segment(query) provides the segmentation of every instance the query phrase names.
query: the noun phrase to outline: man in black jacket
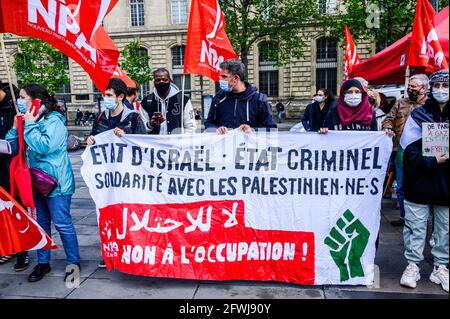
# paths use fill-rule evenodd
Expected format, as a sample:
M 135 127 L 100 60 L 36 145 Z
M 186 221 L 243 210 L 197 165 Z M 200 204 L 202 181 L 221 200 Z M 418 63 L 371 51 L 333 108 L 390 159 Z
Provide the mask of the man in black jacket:
M 207 120 L 205 122 L 205 128 L 208 130 L 215 130 L 220 134 L 226 134 L 229 129 L 237 129 L 247 132 L 251 132 L 252 128 L 278 128 L 274 120 L 271 108 L 268 102 L 266 95 L 257 91 L 257 89 L 245 80 L 245 66 L 240 60 L 229 60 L 220 64 L 221 70 L 221 78 L 220 85 L 221 89 L 215 97 L 213 98 Z
M 434 230 L 433 234 L 435 245 L 431 251 L 434 258 L 434 267 L 430 279 L 433 283 L 440 284 L 445 291 L 449 292 L 449 272 L 447 267 L 449 260 L 449 167 L 449 153 L 441 153 L 434 157 L 423 156 L 422 146 L 422 123 L 449 123 L 449 69 L 435 72 L 430 78 L 431 96 L 422 107 L 415 109 L 407 120 L 400 142 L 401 148 L 404 149 L 403 158 L 404 173 L 403 178 L 405 201 L 405 223 L 403 232 L 405 248 L 405 254 L 408 264 L 402 276 L 400 284 L 409 288 L 415 288 L 420 277 L 420 270 L 418 264 L 424 259 L 423 254 L 426 239 L 428 219 L 432 208 L 434 213 Z
M 92 145 L 95 143 L 94 136 L 109 130 L 114 129 L 114 133 L 119 137 L 125 134 L 146 134 L 146 130 L 143 122 L 138 112 L 125 107 L 123 102 L 126 97 L 127 91 L 126 84 L 121 80 L 116 78 L 112 78 L 105 92 L 105 96 L 103 99 L 104 106 L 106 110 L 100 113 L 94 122 L 91 134 L 87 140 L 88 145 Z

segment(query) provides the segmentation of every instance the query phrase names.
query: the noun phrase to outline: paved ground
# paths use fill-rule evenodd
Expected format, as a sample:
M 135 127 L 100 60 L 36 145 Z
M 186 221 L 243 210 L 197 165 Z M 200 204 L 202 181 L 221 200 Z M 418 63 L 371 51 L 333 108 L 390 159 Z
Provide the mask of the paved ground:
M 65 262 L 65 255 L 61 249 L 52 253 L 52 271 L 42 281 L 35 283 L 26 282 L 32 267 L 22 273 L 14 273 L 11 263 L 0 266 L 0 298 L 80 298 L 97 299 L 131 298 L 203 299 L 215 298 L 226 299 L 325 299 L 370 298 L 410 298 L 414 299 L 437 298 L 450 298 L 439 286 L 429 282 L 428 277 L 433 268 L 428 246 L 426 250 L 426 261 L 421 265 L 422 279 L 415 290 L 406 289 L 399 285 L 399 280 L 406 263 L 403 257 L 403 242 L 400 228 L 393 228 L 389 222 L 397 218 L 398 213 L 391 200 L 384 200 L 382 207 L 382 219 L 379 249 L 377 255 L 376 262 L 380 270 L 380 279 L 379 288 L 343 286 L 327 286 L 307 287 L 289 284 L 266 282 L 249 282 L 243 281 L 221 282 L 163 279 L 132 276 L 114 271 L 110 272 L 97 268 L 97 263 L 100 258 L 100 249 L 94 204 L 79 173 L 81 164 L 80 151 L 71 154 L 76 177 L 77 190 L 73 197 L 72 208 L 73 219 L 77 230 L 82 260 L 81 286 L 77 289 L 67 289 L 63 281 Z M 61 246 L 59 237 L 54 230 L 55 241 Z M 35 253 L 31 253 L 33 266 L 36 261 Z

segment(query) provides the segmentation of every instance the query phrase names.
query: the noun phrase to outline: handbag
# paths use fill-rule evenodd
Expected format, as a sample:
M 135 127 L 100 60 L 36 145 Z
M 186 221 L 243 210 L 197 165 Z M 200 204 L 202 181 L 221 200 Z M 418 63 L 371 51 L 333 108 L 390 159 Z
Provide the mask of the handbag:
M 45 197 L 47 197 L 57 186 L 57 180 L 53 177 L 49 175 L 41 170 L 36 168 L 31 168 L 30 171 L 32 183 L 33 190 L 39 194 Z
M 10 168 L 10 183 L 11 195 L 14 197 L 19 197 L 21 201 L 24 206 L 33 209 L 35 208 L 34 203 L 31 177 L 30 170 L 27 164 L 25 157 L 25 149 L 24 134 L 23 119 L 20 115 L 17 118 L 18 142 L 19 146 L 18 155 L 14 157 L 11 161 Z

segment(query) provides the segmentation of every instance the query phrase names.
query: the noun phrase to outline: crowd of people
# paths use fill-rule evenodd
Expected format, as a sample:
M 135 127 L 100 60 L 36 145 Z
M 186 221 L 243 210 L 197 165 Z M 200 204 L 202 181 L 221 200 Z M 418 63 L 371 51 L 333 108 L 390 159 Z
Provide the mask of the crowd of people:
M 426 240 L 429 215 L 434 215 L 433 237 L 434 243 L 431 253 L 434 259 L 434 267 L 429 279 L 448 292 L 449 174 L 449 158 L 445 153 L 435 157 L 424 157 L 422 153 L 422 136 L 404 130 L 407 121 L 415 121 L 420 128 L 422 123 L 448 123 L 449 70 L 441 70 L 428 77 L 424 74 L 413 75 L 409 80 L 406 97 L 399 99 L 391 109 L 384 95 L 369 88 L 369 83 L 361 78 L 349 79 L 341 85 L 339 97 L 335 97 L 329 88 L 320 88 L 304 112 L 302 123 L 306 131 L 327 134 L 330 130 L 345 131 L 383 131 L 394 140 L 392 160 L 395 167 L 397 189 L 400 211 L 399 220 L 394 222 L 393 226 L 403 226 L 405 257 L 408 264 L 400 280 L 401 285 L 414 289 L 420 277 L 420 264 L 424 258 L 423 253 Z M 61 236 L 68 264 L 80 267 L 80 257 L 76 233 L 70 214 L 71 197 L 74 191 L 74 178 L 66 146 L 68 133 L 59 107 L 54 98 L 40 84 L 29 84 L 22 87 L 20 91 L 11 92 L 7 83 L 1 83 L 0 88 L 0 139 L 6 139 L 17 150 L 17 121 L 24 121 L 24 137 L 28 147 L 27 158 L 30 168 L 38 168 L 57 179 L 58 187 L 46 197 L 35 195 L 37 219 L 40 226 L 51 236 L 50 226 L 52 221 Z M 95 144 L 95 136 L 111 129 L 119 137 L 129 134 L 167 135 L 181 133 L 195 133 L 197 126 L 196 119 L 197 115 L 188 96 L 182 97 L 168 70 L 161 67 L 154 72 L 154 91 L 143 99 L 138 110 L 134 105 L 139 96 L 139 90 L 130 88 L 120 79 L 111 79 L 103 97 L 104 110 L 93 119 L 91 133 L 87 139 L 89 145 Z M 273 129 L 277 126 L 268 97 L 245 79 L 245 65 L 240 60 L 228 60 L 221 64 L 220 90 L 213 99 L 205 123 L 205 131 L 225 134 L 234 129 L 249 133 L 256 129 Z M 50 270 L 50 252 L 39 250 L 38 262 L 29 277 L 30 282 L 41 280 Z M 8 156 L 0 154 L 0 186 L 9 190 Z M 27 252 L 18 254 L 16 272 L 25 270 L 29 262 Z M 277 119 L 280 124 L 286 107 L 277 100 Z M 33 99 L 40 99 L 43 104 L 36 116 L 31 108 Z M 17 103 L 21 114 L 17 117 L 11 98 L 13 94 L 18 98 Z M 80 125 L 83 113 L 78 110 L 75 124 Z M 0 264 L 11 260 L 12 256 L 2 256 Z M 98 267 L 106 267 L 102 260 Z

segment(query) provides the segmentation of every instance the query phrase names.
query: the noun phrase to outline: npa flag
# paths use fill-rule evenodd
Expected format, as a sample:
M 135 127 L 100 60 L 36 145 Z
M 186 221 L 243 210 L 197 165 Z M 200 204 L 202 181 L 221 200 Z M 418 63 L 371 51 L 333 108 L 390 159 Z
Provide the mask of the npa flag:
M 357 50 L 350 32 L 349 28 L 345 25 L 345 42 L 346 46 L 345 57 L 345 76 L 347 81 L 350 77 L 350 73 L 351 75 L 354 65 L 360 64 L 360 59 Z
M 409 54 L 408 65 L 412 67 L 425 67 L 428 72 L 433 72 L 437 70 L 448 68 L 448 64 L 435 29 L 434 20 L 435 12 L 428 0 L 418 0 L 416 7 L 416 11 Z
M 38 224 L 35 220 L 33 220 L 20 204 L 13 199 L 4 189 L 0 187 L 0 256 L 5 256 L 24 251 L 28 251 L 40 249 L 54 249 L 58 248 L 52 240 Z
M 224 14 L 220 7 L 218 0 L 192 0 L 191 11 L 188 31 L 184 69 L 184 74 L 196 74 L 205 76 L 210 78 L 217 82 L 220 80 L 220 64 L 228 59 L 239 58 L 234 51 L 225 31 L 226 25 Z
M 117 67 L 113 74 L 112 78 L 117 78 L 121 80 L 126 84 L 127 88 L 136 88 L 136 83 L 127 75 L 126 71 L 123 70 L 118 67 Z
M 102 26 L 104 18 L 119 0 L 9 0 L 0 0 L 0 32 L 32 37 L 40 39 L 48 43 L 78 63 L 88 73 L 99 90 L 104 91 L 117 65 L 119 51 Z

